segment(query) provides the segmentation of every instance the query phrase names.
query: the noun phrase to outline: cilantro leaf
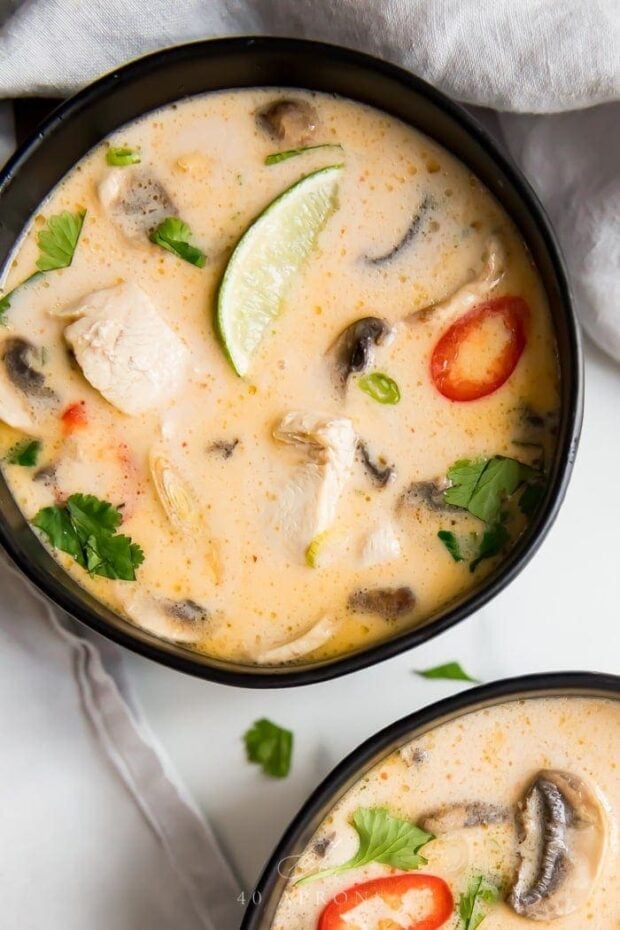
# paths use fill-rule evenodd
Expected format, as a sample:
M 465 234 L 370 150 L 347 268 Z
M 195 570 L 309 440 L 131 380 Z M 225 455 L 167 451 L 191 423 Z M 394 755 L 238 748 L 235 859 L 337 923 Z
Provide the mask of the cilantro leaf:
M 296 884 L 301 884 L 363 866 L 371 862 L 381 863 L 405 871 L 415 870 L 428 862 L 419 852 L 419 849 L 434 838 L 433 834 L 424 831 L 412 822 L 392 816 L 386 808 L 358 808 L 353 815 L 352 824 L 359 837 L 359 845 L 356 854 L 346 862 L 339 866 L 309 874 L 301 878 Z
M 12 447 L 7 453 L 6 460 L 9 464 L 13 464 L 28 467 L 36 466 L 42 443 L 38 440 L 25 439 Z
M 464 681 L 478 683 L 478 679 L 471 677 L 462 667 L 459 662 L 453 661 L 424 670 L 417 670 L 415 674 L 428 679 L 440 679 Z
M 122 518 L 119 510 L 111 504 L 92 495 L 72 494 L 64 505 L 44 507 L 33 518 L 32 523 L 46 534 L 54 547 L 71 555 L 79 565 L 90 573 L 113 579 L 135 580 L 135 570 L 144 560 L 143 550 L 129 538 L 116 532 Z
M 455 562 L 463 561 L 464 557 L 462 553 L 459 541 L 453 532 L 445 530 L 440 530 L 437 534 L 438 538 L 442 541 Z
M 282 778 L 287 776 L 290 770 L 293 745 L 293 733 L 263 718 L 256 721 L 243 737 L 245 744 L 247 757 L 250 762 L 255 762 L 262 766 L 264 772 L 273 777 Z
M 36 266 L 40 273 L 63 268 L 71 265 L 81 232 L 86 214 L 86 210 L 79 210 L 74 214 L 67 211 L 50 217 L 45 228 L 40 231 L 37 238 L 40 254 Z
M 503 523 L 498 522 L 486 528 L 482 537 L 477 555 L 471 562 L 469 567 L 472 574 L 481 562 L 486 559 L 491 558 L 499 554 L 502 549 L 510 539 L 510 534 Z
M 520 484 L 536 475 L 535 470 L 514 459 L 498 456 L 489 459 L 467 460 L 459 460 L 448 471 L 447 476 L 452 485 L 444 493 L 445 502 L 465 509 L 486 523 L 490 523 L 497 519 L 504 499 L 512 495 Z
M 150 235 L 150 241 L 158 245 L 197 267 L 203 267 L 206 260 L 205 254 L 198 248 L 190 244 L 191 231 L 188 225 L 176 217 L 167 217 Z
M 141 162 L 141 157 L 139 152 L 126 146 L 119 147 L 109 147 L 106 152 L 106 161 L 109 166 L 127 166 L 137 164 Z
M 482 903 L 491 904 L 497 902 L 502 894 L 499 886 L 480 875 L 473 878 L 466 892 L 460 894 L 457 906 L 460 923 L 459 930 L 476 930 L 487 915 L 486 908 L 481 907 Z
M 276 164 L 310 151 L 335 148 L 342 149 L 341 145 L 337 143 L 325 143 L 315 145 L 296 148 L 270 154 L 265 159 L 265 165 L 270 166 Z

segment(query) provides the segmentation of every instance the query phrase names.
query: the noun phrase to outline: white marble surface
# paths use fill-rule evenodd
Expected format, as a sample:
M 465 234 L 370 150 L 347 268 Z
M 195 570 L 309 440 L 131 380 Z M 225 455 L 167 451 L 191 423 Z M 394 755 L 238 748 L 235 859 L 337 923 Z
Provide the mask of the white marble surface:
M 463 686 L 455 683 L 420 680 L 412 670 L 458 658 L 472 674 L 487 680 L 535 671 L 573 669 L 620 672 L 620 483 L 616 475 L 620 464 L 620 370 L 592 345 L 586 343 L 586 397 L 584 427 L 573 478 L 562 511 L 538 554 L 513 584 L 475 616 L 418 649 L 367 670 L 330 682 L 298 689 L 259 692 L 229 688 L 194 679 L 135 656 L 128 656 L 129 670 L 149 722 L 216 831 L 237 872 L 242 889 L 250 890 L 279 836 L 308 794 L 343 756 L 384 725 Z M 263 715 L 295 731 L 294 766 L 285 781 L 269 780 L 245 760 L 240 737 L 251 722 Z

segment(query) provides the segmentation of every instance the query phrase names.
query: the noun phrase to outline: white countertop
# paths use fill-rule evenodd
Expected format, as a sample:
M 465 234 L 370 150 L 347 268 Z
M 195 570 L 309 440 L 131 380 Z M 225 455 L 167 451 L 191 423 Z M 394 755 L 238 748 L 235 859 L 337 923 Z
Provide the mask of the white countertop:
M 412 670 L 456 659 L 473 675 L 488 680 L 537 671 L 572 669 L 620 672 L 620 483 L 616 474 L 620 463 L 620 370 L 589 342 L 586 347 L 586 399 L 582 441 L 563 510 L 538 553 L 514 583 L 478 614 L 414 651 L 360 672 L 330 682 L 301 688 L 258 692 L 231 688 L 192 678 L 127 653 L 128 669 L 148 720 L 219 837 L 248 894 L 281 833 L 309 793 L 343 756 L 380 728 L 414 710 L 464 687 L 457 683 L 419 679 Z M 241 735 L 261 715 L 295 731 L 293 770 L 287 780 L 271 780 L 245 761 Z

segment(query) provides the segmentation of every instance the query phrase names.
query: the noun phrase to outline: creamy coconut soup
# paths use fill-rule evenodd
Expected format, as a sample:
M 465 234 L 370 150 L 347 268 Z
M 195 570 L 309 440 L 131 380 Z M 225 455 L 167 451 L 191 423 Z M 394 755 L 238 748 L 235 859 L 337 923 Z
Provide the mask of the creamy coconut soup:
M 275 664 L 324 658 L 361 648 L 423 622 L 482 581 L 521 535 L 544 490 L 558 412 L 558 379 L 554 335 L 540 278 L 512 222 L 471 172 L 432 140 L 385 114 L 345 99 L 295 91 L 247 90 L 209 94 L 167 107 L 118 130 L 70 172 L 36 214 L 4 275 L 0 339 L 0 439 L 4 473 L 19 506 L 59 563 L 96 597 L 149 632 L 213 655 L 248 663 Z
M 614 700 L 562 697 L 515 701 L 468 714 L 424 733 L 381 761 L 344 795 L 325 819 L 299 859 L 284 860 L 281 874 L 291 874 L 271 927 L 275 930 L 429 930 L 442 927 L 464 930 L 516 930 L 539 926 L 562 930 L 617 930 L 620 926 L 620 863 L 617 832 L 620 821 L 620 775 L 617 764 L 620 741 L 620 703 Z

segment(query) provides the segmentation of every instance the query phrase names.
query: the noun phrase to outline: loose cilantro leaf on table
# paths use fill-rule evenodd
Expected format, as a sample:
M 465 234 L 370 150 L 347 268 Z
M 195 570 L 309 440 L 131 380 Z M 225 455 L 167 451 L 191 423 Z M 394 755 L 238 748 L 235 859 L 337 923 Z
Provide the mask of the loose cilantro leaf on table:
M 415 674 L 428 679 L 440 679 L 464 681 L 478 683 L 478 679 L 471 677 L 462 667 L 459 662 L 454 661 L 423 670 L 418 670 Z
M 458 930 L 477 930 L 487 914 L 483 904 L 493 904 L 499 900 L 501 891 L 497 885 L 480 875 L 473 878 L 466 892 L 460 894 L 457 907 L 460 922 Z
M 301 878 L 296 884 L 305 883 L 360 867 L 372 862 L 377 862 L 405 871 L 417 869 L 428 862 L 418 851 L 434 837 L 432 833 L 427 833 L 412 822 L 392 816 L 386 808 L 358 808 L 353 815 L 352 824 L 359 837 L 359 845 L 356 854 L 346 862 L 339 866 L 309 874 Z
M 113 579 L 135 580 L 135 570 L 144 560 L 143 550 L 128 537 L 117 533 L 117 529 L 122 519 L 120 511 L 111 504 L 92 495 L 72 494 L 64 505 L 44 507 L 35 516 L 31 523 L 46 534 L 54 547 L 71 555 L 79 565 L 90 573 Z
M 441 530 L 437 534 L 438 538 L 442 541 L 455 562 L 459 562 L 464 560 L 464 557 L 462 553 L 460 543 L 453 531 Z
M 7 453 L 6 460 L 9 464 L 19 465 L 25 467 L 31 467 L 37 464 L 37 462 L 41 447 L 41 442 L 38 440 L 25 439 L 12 447 Z
M 80 236 L 86 214 L 86 210 L 78 210 L 75 214 L 65 211 L 48 219 L 47 224 L 39 233 L 37 238 L 40 254 L 36 266 L 40 273 L 63 268 L 71 265 Z
M 205 254 L 197 247 L 190 244 L 191 231 L 188 225 L 176 217 L 167 217 L 150 235 L 150 241 L 169 251 L 184 260 L 198 267 L 203 267 L 206 260 Z
M 457 461 L 448 471 L 447 476 L 452 485 L 444 493 L 444 502 L 466 509 L 475 516 L 487 523 L 495 521 L 499 515 L 503 500 L 514 492 L 521 483 L 536 476 L 535 470 L 514 459 L 497 456 L 489 459 L 469 460 Z
M 287 776 L 290 770 L 293 745 L 293 733 L 281 727 L 264 718 L 256 721 L 253 725 L 244 735 L 247 757 L 250 762 L 255 762 L 262 766 L 264 772 L 273 777 L 282 778 Z
M 139 152 L 126 146 L 119 147 L 111 147 L 106 150 L 106 161 L 108 165 L 113 166 L 122 167 L 137 164 L 141 162 L 141 157 Z

